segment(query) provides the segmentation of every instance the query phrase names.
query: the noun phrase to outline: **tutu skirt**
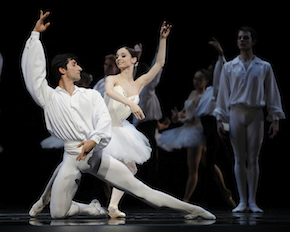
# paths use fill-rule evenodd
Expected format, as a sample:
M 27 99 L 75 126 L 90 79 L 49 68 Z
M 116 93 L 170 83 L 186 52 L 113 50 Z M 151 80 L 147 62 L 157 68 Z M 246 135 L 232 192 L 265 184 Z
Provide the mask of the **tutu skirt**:
M 112 127 L 112 137 L 110 142 L 107 147 L 102 150 L 113 157 L 126 163 L 133 161 L 138 164 L 141 164 L 145 162 L 150 158 L 152 150 L 148 138 L 140 132 L 130 123 L 126 119 L 120 127 Z
M 64 142 L 61 140 L 53 136 L 51 136 L 47 138 L 43 140 L 42 140 L 40 144 L 41 144 L 42 149 L 60 149 L 64 147 Z
M 203 126 L 199 123 L 197 124 L 184 124 L 183 126 L 168 130 L 163 132 L 159 138 L 157 142 L 158 145 L 165 150 L 170 152 L 171 151 L 175 149 L 178 149 L 192 147 L 196 147 L 201 145 L 205 146 L 206 144 L 205 138 L 203 134 Z

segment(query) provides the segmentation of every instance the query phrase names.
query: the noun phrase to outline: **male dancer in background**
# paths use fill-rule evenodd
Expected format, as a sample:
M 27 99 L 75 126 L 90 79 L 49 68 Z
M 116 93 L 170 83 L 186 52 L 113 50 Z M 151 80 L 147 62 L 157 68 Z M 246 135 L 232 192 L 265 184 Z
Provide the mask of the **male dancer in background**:
M 281 103 L 281 98 L 274 74 L 271 65 L 267 62 L 260 59 L 253 52 L 253 48 L 257 41 L 257 33 L 253 28 L 247 27 L 241 27 L 238 32 L 237 43 L 240 53 L 236 58 L 224 65 L 221 74 L 219 86 L 219 90 L 214 114 L 217 120 L 217 128 L 219 136 L 223 138 L 224 128 L 222 122 L 229 122 L 230 126 L 230 138 L 234 153 L 235 159 L 235 165 L 234 170 L 240 199 L 238 205 L 232 212 L 242 212 L 248 208 L 253 212 L 264 212 L 256 205 L 256 197 L 259 175 L 259 155 L 264 135 L 264 121 L 263 108 L 266 104 L 268 113 L 267 120 L 272 122 L 269 130 L 270 138 L 272 138 L 279 132 L 279 120 L 285 118 Z

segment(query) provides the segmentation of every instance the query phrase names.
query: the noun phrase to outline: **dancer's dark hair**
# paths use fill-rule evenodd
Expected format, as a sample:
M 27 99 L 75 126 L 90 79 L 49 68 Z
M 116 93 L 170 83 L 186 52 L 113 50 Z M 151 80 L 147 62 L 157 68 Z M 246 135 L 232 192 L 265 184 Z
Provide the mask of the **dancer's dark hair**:
M 65 69 L 67 69 L 67 65 L 70 60 L 77 60 L 77 56 L 75 54 L 71 53 L 67 53 L 63 54 L 60 54 L 55 56 L 52 61 L 51 64 L 51 73 L 54 78 L 55 78 L 57 84 L 61 78 L 61 73 L 59 72 L 59 68 L 61 67 Z
M 246 31 L 250 32 L 252 40 L 255 41 L 253 40 L 258 40 L 258 35 L 257 31 L 253 28 L 248 26 L 242 26 L 242 28 L 241 26 L 237 32 L 237 37 L 238 35 L 238 33 L 241 31 Z

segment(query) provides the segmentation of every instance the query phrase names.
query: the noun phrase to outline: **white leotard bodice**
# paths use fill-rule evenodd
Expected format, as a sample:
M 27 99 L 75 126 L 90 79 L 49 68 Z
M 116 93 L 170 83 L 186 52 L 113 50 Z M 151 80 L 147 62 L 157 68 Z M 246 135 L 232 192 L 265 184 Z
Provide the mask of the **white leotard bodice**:
M 191 99 L 187 99 L 184 103 L 184 105 L 186 117 L 188 117 L 192 116 L 194 112 L 192 111 L 195 111 L 197 103 L 197 99 L 198 95 L 196 91 L 195 90 L 192 94 Z M 193 123 L 185 123 L 188 124 L 196 124 L 200 123 L 200 119 L 197 117 L 196 117 Z
M 114 127 L 118 127 L 122 126 L 123 121 L 127 119 L 130 116 L 131 112 L 130 107 L 124 104 L 109 97 L 105 94 L 104 97 L 105 102 L 108 108 L 112 121 L 112 126 Z M 116 85 L 115 87 L 114 85 L 114 90 L 124 96 L 127 97 L 127 95 L 125 91 L 121 86 L 122 85 Z M 137 104 L 139 103 L 139 95 L 135 94 L 137 95 L 134 95 L 127 98 Z

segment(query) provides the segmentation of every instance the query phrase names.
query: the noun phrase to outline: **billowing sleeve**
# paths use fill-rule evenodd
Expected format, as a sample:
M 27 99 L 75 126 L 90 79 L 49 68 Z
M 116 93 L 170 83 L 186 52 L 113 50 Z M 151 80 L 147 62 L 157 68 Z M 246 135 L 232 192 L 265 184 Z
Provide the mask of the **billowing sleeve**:
M 219 56 L 214 68 L 213 75 L 213 96 L 216 101 L 219 89 L 220 79 L 221 73 L 224 63 L 226 63 L 226 60 L 224 56 Z
M 268 114 L 267 119 L 268 121 L 272 121 L 276 120 L 285 119 L 285 114 L 283 111 L 281 102 L 281 98 L 280 94 L 272 68 L 270 64 L 269 63 L 267 73 L 264 84 L 265 86 L 265 97 Z
M 32 31 L 31 35 L 27 41 L 25 45 L 21 60 L 21 66 L 24 79 L 26 87 L 33 99 L 38 105 L 44 108 L 47 102 L 51 97 L 54 91 L 48 84 L 46 78 L 46 60 L 43 47 L 39 39 L 40 33 L 38 32 Z
M 228 63 L 224 65 L 222 69 L 220 78 L 219 89 L 216 103 L 216 107 L 213 113 L 217 120 L 221 120 L 222 122 L 227 123 L 229 122 L 229 104 L 228 104 L 230 96 L 231 91 L 230 88 L 229 77 L 228 68 L 227 68 L 229 63 Z
M 91 90 L 94 92 L 94 105 L 93 122 L 94 130 L 90 132 L 89 139 L 95 141 L 97 145 L 95 147 L 95 151 L 98 151 L 106 147 L 109 143 L 111 139 L 112 131 L 111 118 L 108 111 L 107 107 L 100 93 L 95 90 Z

